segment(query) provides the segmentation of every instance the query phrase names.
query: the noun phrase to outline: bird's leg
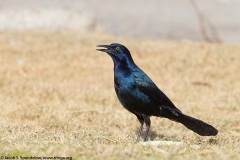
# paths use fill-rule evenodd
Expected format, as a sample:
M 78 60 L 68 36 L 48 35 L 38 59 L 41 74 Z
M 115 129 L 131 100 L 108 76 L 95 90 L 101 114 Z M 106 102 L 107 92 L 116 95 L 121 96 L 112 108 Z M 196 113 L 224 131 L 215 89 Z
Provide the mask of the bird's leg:
M 146 125 L 146 131 L 144 137 L 144 141 L 147 141 L 148 134 L 150 129 L 151 122 L 150 117 L 146 116 L 142 117 L 144 118 L 144 121 Z
M 143 126 L 144 123 L 141 123 L 138 133 L 137 137 L 136 142 L 138 142 L 140 138 L 142 132 Z
M 142 132 L 144 121 L 143 117 L 139 116 L 137 116 L 138 119 L 141 125 L 140 126 L 137 137 L 136 142 L 138 142 L 140 138 Z

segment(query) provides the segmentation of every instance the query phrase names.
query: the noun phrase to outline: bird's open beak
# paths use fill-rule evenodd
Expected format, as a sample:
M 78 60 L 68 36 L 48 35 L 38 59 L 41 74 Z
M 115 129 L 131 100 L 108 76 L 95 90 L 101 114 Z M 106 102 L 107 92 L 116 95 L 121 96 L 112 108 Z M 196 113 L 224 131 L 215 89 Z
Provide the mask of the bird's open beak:
M 97 45 L 97 47 L 102 47 L 106 49 L 95 49 L 98 51 L 106 52 L 107 53 L 111 53 L 112 49 L 110 45 Z

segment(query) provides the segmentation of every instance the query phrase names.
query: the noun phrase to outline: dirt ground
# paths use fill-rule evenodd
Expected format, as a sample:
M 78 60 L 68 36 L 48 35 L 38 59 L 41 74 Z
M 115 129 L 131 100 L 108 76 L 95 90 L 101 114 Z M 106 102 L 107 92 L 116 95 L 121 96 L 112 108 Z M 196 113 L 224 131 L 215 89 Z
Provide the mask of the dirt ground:
M 17 33 L 0 33 L 0 106 L 1 110 L 0 115 L 0 155 L 13 156 L 23 156 L 27 157 L 34 156 L 48 156 L 71 157 L 75 159 L 193 159 L 240 159 L 240 114 L 239 110 L 240 100 L 240 53 L 240 46 L 185 42 L 173 42 L 143 41 L 131 39 L 115 38 L 102 32 L 76 32 L 72 33 L 54 32 L 33 32 Z M 173 101 L 177 107 L 185 113 L 210 123 L 220 131 L 216 137 L 201 137 L 190 131 L 180 124 L 161 118 L 151 117 L 152 125 L 150 135 L 150 141 L 167 140 L 183 142 L 185 146 L 143 146 L 139 143 L 134 143 L 139 124 L 135 116 L 131 114 L 122 107 L 118 101 L 113 88 L 113 62 L 106 54 L 95 51 L 97 44 L 109 44 L 113 42 L 123 43 L 129 48 L 135 61 Z

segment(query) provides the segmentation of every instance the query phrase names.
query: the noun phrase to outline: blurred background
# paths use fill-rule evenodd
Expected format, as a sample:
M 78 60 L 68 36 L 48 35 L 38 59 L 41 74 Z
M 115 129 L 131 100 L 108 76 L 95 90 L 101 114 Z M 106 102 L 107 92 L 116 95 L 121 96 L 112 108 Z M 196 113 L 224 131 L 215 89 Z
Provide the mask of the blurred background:
M 51 0 L 0 0 L 0 31 L 39 30 L 69 31 L 74 30 L 94 30 L 99 29 L 118 37 L 129 37 L 141 39 L 160 40 L 185 40 L 221 43 L 238 44 L 240 41 L 240 0 L 234 0 L 160 0 L 124 0 L 120 1 L 114 0 Z

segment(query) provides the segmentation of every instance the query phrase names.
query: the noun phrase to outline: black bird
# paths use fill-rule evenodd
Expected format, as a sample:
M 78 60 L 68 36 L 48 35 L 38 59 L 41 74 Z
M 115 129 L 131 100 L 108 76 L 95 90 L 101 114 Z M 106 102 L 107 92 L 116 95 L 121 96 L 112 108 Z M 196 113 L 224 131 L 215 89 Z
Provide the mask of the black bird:
M 171 101 L 154 83 L 134 62 L 129 51 L 126 47 L 118 43 L 114 43 L 110 45 L 99 45 L 96 47 L 104 47 L 104 49 L 96 49 L 99 51 L 106 52 L 112 59 L 114 63 L 114 84 L 116 93 L 119 100 L 125 109 L 136 115 L 141 125 L 138 133 L 137 140 L 138 141 L 140 137 L 143 128 L 144 122 L 146 125 L 146 131 L 144 137 L 144 141 L 147 141 L 147 137 L 149 132 L 150 126 L 151 125 L 150 116 L 164 117 L 182 124 L 189 129 L 193 131 L 202 136 L 214 136 L 218 134 L 218 130 L 212 126 L 202 121 L 189 116 L 182 113 Z

